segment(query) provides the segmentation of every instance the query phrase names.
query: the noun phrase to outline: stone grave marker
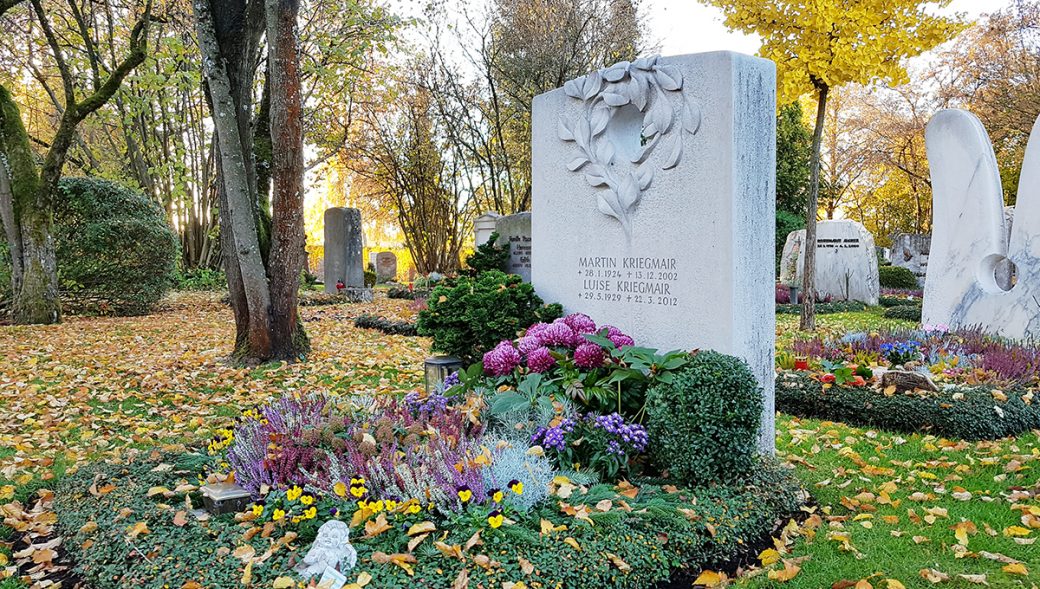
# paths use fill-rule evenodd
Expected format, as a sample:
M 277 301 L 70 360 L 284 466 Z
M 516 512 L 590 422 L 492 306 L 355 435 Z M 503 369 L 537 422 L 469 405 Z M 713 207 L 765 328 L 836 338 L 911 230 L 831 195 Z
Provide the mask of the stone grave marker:
M 501 247 L 508 247 L 510 255 L 508 263 L 507 272 L 521 276 L 525 282 L 531 282 L 532 223 L 530 211 L 498 218 L 495 230 L 499 235 L 497 244 Z
M 327 209 L 324 216 L 324 284 L 326 293 L 338 293 L 337 284 L 341 280 L 347 289 L 364 288 L 363 243 L 360 211 L 357 209 L 336 207 Z
M 664 350 L 710 348 L 746 359 L 764 389 L 762 449 L 773 450 L 775 201 L 775 65 L 766 60 L 724 51 L 621 63 L 567 83 L 563 88 L 536 97 L 533 107 L 532 279 L 544 300 L 561 302 L 568 311 L 584 311 L 601 324 L 612 324 L 631 334 L 640 344 Z
M 918 284 L 923 286 L 926 276 L 931 243 L 931 234 L 917 234 L 897 233 L 892 236 L 892 246 L 890 250 L 888 260 L 895 266 L 906 268 L 912 272 L 918 279 Z
M 377 282 L 382 283 L 396 280 L 397 274 L 397 258 L 395 254 L 391 252 L 379 252 L 375 257 L 375 269 L 377 277 Z
M 872 234 L 858 222 L 847 220 L 829 220 L 817 222 L 815 287 L 821 298 L 829 297 L 835 301 L 860 301 L 870 305 L 878 305 L 880 292 L 877 255 Z M 805 229 L 789 234 L 781 262 L 781 282 L 790 286 L 801 287 L 803 281 Z M 794 271 L 794 284 L 787 284 L 791 279 L 792 267 Z
M 987 332 L 1015 339 L 1032 339 L 1040 337 L 1040 120 L 1034 127 L 1026 150 L 1013 217 L 1005 208 L 1000 172 L 989 137 L 982 123 L 975 115 L 959 110 L 945 110 L 934 116 L 926 129 L 926 142 L 933 187 L 933 233 L 923 305 L 922 322 L 927 325 L 957 328 L 979 327 Z

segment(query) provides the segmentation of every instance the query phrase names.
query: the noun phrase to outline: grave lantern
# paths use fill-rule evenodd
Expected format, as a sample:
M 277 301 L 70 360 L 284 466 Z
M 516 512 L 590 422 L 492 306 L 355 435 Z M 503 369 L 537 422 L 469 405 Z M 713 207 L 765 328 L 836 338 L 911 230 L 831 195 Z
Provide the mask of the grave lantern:
M 435 356 L 426 359 L 424 364 L 425 368 L 425 381 L 427 394 L 430 394 L 436 390 L 438 386 L 442 384 L 448 376 L 462 368 L 462 363 L 458 358 L 447 356 Z

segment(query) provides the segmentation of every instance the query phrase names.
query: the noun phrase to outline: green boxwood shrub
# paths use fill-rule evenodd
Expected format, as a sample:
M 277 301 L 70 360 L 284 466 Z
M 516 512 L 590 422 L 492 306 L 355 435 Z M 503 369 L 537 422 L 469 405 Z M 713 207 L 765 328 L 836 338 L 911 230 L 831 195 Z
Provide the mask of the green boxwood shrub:
M 475 362 L 486 352 L 503 340 L 515 338 L 520 330 L 540 321 L 551 321 L 562 316 L 562 307 L 557 304 L 545 305 L 531 284 L 525 283 L 519 276 L 506 274 L 500 271 L 486 271 L 475 277 L 460 277 L 449 284 L 440 285 L 433 289 L 427 301 L 428 308 L 420 312 L 417 324 L 419 335 L 433 337 L 433 351 L 456 356 L 466 362 Z
M 917 322 L 921 322 L 922 312 L 922 307 L 918 304 L 906 304 L 887 308 L 883 314 L 885 318 L 894 319 L 898 319 Z
M 909 269 L 896 266 L 881 266 L 879 269 L 879 276 L 880 286 L 884 288 L 915 289 L 920 288 L 916 277 Z
M 413 323 L 390 320 L 372 315 L 364 314 L 357 317 L 354 321 L 355 326 L 359 328 L 370 329 L 375 329 L 389 335 L 393 335 L 414 336 L 418 335 L 416 327 Z
M 747 364 L 738 358 L 708 351 L 695 354 L 687 365 L 678 371 L 670 381 L 654 384 L 648 392 L 647 411 L 652 457 L 656 465 L 684 483 L 693 485 L 706 484 L 714 480 L 730 481 L 737 480 L 752 469 L 755 462 L 763 401 L 761 389 Z
M 791 415 L 839 421 L 855 426 L 876 427 L 887 430 L 908 433 L 923 432 L 945 437 L 969 440 L 989 440 L 1012 436 L 1040 427 L 1040 403 L 1027 404 L 1022 397 L 1028 394 L 1024 389 L 1001 389 L 1007 400 L 1001 401 L 994 397 L 992 386 L 954 387 L 936 392 L 923 393 L 907 392 L 887 396 L 874 388 L 833 386 L 824 390 L 822 384 L 803 373 L 785 373 L 777 380 L 776 395 L 777 409 Z
M 55 237 L 59 277 L 64 305 L 72 311 L 121 315 L 146 314 L 175 283 L 178 246 L 177 236 L 170 228 L 160 207 L 140 192 L 111 181 L 94 178 L 63 178 L 58 185 L 62 195 L 57 200 L 55 210 Z
M 352 582 L 361 570 L 374 576 L 369 586 L 384 589 L 451 589 L 463 567 L 469 569 L 470 586 L 500 587 L 504 581 L 524 580 L 530 587 L 566 587 L 570 589 L 646 589 L 684 572 L 695 574 L 700 567 L 747 557 L 748 549 L 787 521 L 799 509 L 805 494 L 789 469 L 765 459 L 743 480 L 733 485 L 715 484 L 671 494 L 659 486 L 663 481 L 632 481 L 640 490 L 635 498 L 624 497 L 632 511 L 591 512 L 591 523 L 562 514 L 555 503 L 543 504 L 522 520 L 495 530 L 481 529 L 481 544 L 468 552 L 464 560 L 446 558 L 427 540 L 416 549 L 412 575 L 400 567 L 372 563 L 374 552 L 405 553 L 410 536 L 397 528 L 367 540 L 362 529 L 352 529 L 351 540 L 358 553 L 358 568 L 347 576 Z M 244 564 L 232 552 L 238 545 L 250 544 L 260 556 L 285 535 L 282 529 L 244 539 L 245 528 L 229 514 L 201 522 L 189 514 L 185 526 L 174 525 L 175 512 L 185 509 L 185 495 L 147 497 L 150 488 L 176 489 L 182 482 L 195 483 L 199 468 L 210 457 L 188 454 L 122 464 L 92 463 L 61 481 L 56 490 L 57 531 L 67 539 L 64 544 L 76 574 L 94 589 L 181 587 L 192 581 L 206 587 L 240 587 Z M 253 587 L 271 587 L 276 577 L 293 576 L 292 568 L 315 537 L 312 527 L 286 547 L 274 550 L 265 561 L 252 567 Z M 602 500 L 621 500 L 614 486 L 603 484 L 576 491 L 569 501 L 591 506 Z M 473 533 L 472 523 L 461 520 L 437 533 L 437 539 L 449 545 L 464 545 Z M 471 564 L 475 554 L 488 554 L 501 565 L 484 569 Z M 127 528 L 144 521 L 150 532 L 133 540 L 127 538 Z M 540 532 L 542 518 L 568 529 L 546 534 Z M 608 552 L 632 568 L 624 573 L 606 556 Z M 535 566 L 530 575 L 521 571 L 520 556 Z M 88 491 L 93 484 L 97 488 L 111 485 L 111 492 L 95 495 Z M 564 537 L 573 537 L 582 550 L 575 550 L 563 542 Z M 199 504 L 197 493 L 191 493 L 196 508 Z
M 466 264 L 470 270 L 469 274 L 474 275 L 490 271 L 505 271 L 510 255 L 508 247 L 499 247 L 496 242 L 500 237 L 498 233 L 494 232 L 485 243 L 477 247 L 474 253 L 466 259 Z
M 816 314 L 831 314 L 853 312 L 858 312 L 866 310 L 867 305 L 858 301 L 840 301 L 836 302 L 816 303 L 815 308 Z M 776 313 L 781 314 L 786 314 L 797 315 L 801 313 L 801 304 L 778 304 L 776 307 Z
M 916 303 L 904 297 L 894 296 L 881 296 L 879 299 L 879 305 L 887 308 L 901 306 L 912 305 Z

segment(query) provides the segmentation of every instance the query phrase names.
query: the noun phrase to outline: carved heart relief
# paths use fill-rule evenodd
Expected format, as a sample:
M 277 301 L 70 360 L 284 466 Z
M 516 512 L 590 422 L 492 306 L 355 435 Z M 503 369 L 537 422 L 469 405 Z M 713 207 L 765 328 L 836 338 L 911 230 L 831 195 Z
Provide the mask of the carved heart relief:
M 682 130 L 696 135 L 701 123 L 701 108 L 682 93 L 683 77 L 677 66 L 658 64 L 658 56 L 623 62 L 566 83 L 563 90 L 569 97 L 581 101 L 583 108 L 575 117 L 560 116 L 557 135 L 564 141 L 576 143 L 581 153 L 566 165 L 570 171 L 583 174 L 589 184 L 597 189 L 597 205 L 600 212 L 618 220 L 630 238 L 631 217 L 645 192 L 652 184 L 657 169 L 648 160 L 660 146 L 667 155 L 662 169 L 667 170 L 678 166 L 683 156 Z

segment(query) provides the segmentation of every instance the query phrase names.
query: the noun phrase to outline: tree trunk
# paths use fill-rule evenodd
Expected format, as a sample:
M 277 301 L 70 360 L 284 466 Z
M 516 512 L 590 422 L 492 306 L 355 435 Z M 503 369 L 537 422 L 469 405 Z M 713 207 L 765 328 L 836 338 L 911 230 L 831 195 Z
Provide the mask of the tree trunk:
M 36 169 L 28 137 L 21 120 L 19 110 L 7 90 L 0 85 L 0 152 L 7 156 L 4 183 L 8 189 L 0 188 L 0 211 L 10 248 L 12 263 L 13 319 L 17 324 L 50 324 L 60 322 L 61 315 L 50 207 L 44 208 L 41 201 L 45 187 Z
M 803 274 L 803 295 L 800 328 L 806 331 L 815 331 L 815 301 L 816 297 L 815 278 L 815 262 L 816 252 L 818 203 L 820 183 L 821 152 L 822 140 L 826 116 L 827 99 L 829 91 L 828 86 L 822 82 L 817 84 L 818 90 L 818 106 L 812 146 L 810 188 L 806 214 L 806 233 Z
M 194 3 L 199 42 L 205 76 L 212 105 L 214 125 L 218 139 L 220 174 L 222 185 L 222 240 L 225 252 L 225 265 L 237 326 L 235 358 L 265 360 L 271 357 L 272 345 L 270 329 L 271 305 L 266 273 L 261 254 L 254 217 L 255 189 L 255 172 L 251 177 L 249 169 L 252 153 L 243 149 L 244 142 L 240 127 L 242 111 L 251 116 L 235 99 L 225 57 L 218 42 L 213 18 L 207 0 L 198 0 Z
M 300 0 L 266 0 L 268 52 L 267 86 L 270 123 L 271 171 L 273 213 L 268 273 L 271 291 L 273 356 L 278 359 L 292 360 L 309 350 L 309 344 L 298 315 L 298 296 L 300 275 L 306 259 L 303 208 L 303 155 L 302 100 L 297 43 L 297 18 Z

